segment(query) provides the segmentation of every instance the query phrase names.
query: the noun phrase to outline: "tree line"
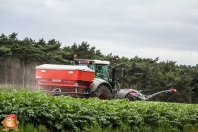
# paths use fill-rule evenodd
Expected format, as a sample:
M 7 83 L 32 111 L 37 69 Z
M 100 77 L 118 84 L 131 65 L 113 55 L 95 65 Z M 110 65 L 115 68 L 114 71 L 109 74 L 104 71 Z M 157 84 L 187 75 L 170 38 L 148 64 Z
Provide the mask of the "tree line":
M 175 61 L 168 61 L 170 60 L 159 62 L 158 56 L 154 59 L 150 58 L 141 58 L 135 55 L 133 58 L 121 57 L 117 55 L 113 55 L 110 53 L 107 55 L 103 55 L 101 51 L 96 49 L 93 45 L 92 47 L 85 41 L 80 44 L 75 43 L 71 46 L 66 45 L 62 47 L 62 45 L 58 40 L 52 39 L 46 42 L 43 38 L 37 41 L 27 37 L 22 40 L 17 39 L 17 34 L 15 32 L 7 36 L 3 34 L 0 37 L 0 80 L 0 84 L 10 85 L 14 85 L 26 88 L 32 88 L 36 87 L 37 82 L 35 78 L 35 67 L 38 65 L 47 63 L 54 64 L 64 64 L 69 65 L 73 59 L 73 55 L 77 54 L 79 59 L 97 59 L 110 61 L 112 64 L 116 63 L 118 67 L 116 77 L 119 78 L 120 86 L 122 88 L 133 88 L 139 90 L 143 90 L 143 93 L 147 94 L 151 94 L 159 91 L 174 88 L 179 92 L 172 94 L 162 94 L 155 97 L 151 100 L 160 101 L 174 102 L 187 103 L 198 103 L 198 67 L 194 66 L 181 65 L 177 65 Z M 126 75 L 122 77 L 122 68 L 126 68 Z

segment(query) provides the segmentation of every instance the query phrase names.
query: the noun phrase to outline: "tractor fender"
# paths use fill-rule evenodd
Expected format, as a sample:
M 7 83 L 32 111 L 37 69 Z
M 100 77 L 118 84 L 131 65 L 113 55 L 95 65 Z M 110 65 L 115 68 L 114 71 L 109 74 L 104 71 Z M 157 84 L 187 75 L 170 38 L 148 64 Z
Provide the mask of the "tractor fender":
M 116 99 L 122 99 L 126 98 L 126 96 L 127 94 L 132 92 L 134 89 L 121 89 L 116 95 Z
M 102 79 L 98 78 L 94 79 L 94 80 L 90 87 L 90 89 L 91 87 L 90 92 L 96 91 L 94 90 L 97 90 L 98 86 L 101 86 L 99 85 L 103 84 L 107 85 L 110 91 L 112 92 L 112 88 L 110 84 L 106 81 Z

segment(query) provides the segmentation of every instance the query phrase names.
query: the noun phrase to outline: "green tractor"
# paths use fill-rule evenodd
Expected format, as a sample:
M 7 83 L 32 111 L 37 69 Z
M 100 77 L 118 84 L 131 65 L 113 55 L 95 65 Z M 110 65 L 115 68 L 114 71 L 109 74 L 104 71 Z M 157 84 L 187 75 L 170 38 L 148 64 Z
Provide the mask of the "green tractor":
M 143 100 L 147 100 L 156 95 L 166 92 L 176 92 L 175 89 L 166 90 L 155 93 L 151 95 L 144 95 L 139 91 L 134 89 L 126 88 L 120 88 L 118 82 L 116 78 L 116 65 L 111 66 L 109 61 L 96 60 L 82 59 L 74 59 L 74 65 L 64 65 L 48 64 L 44 64 L 36 67 L 36 78 L 41 89 L 45 91 L 54 95 L 69 95 L 73 97 L 84 97 L 88 98 L 93 97 L 97 97 L 103 100 L 118 99 L 122 99 L 127 98 L 132 101 L 138 99 Z M 122 68 L 122 73 L 125 70 Z M 111 71 L 111 76 L 109 72 L 109 71 Z

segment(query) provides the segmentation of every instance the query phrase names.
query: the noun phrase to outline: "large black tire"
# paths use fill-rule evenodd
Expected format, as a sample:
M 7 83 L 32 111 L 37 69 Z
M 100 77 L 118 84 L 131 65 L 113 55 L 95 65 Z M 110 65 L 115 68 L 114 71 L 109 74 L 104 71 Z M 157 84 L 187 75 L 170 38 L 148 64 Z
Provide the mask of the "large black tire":
M 130 101 L 135 101 L 135 97 L 130 93 L 129 93 L 124 97 L 126 98 Z
M 100 85 L 95 91 L 91 93 L 91 97 L 97 97 L 102 100 L 108 100 L 112 99 L 113 96 L 112 93 L 109 88 L 105 85 Z

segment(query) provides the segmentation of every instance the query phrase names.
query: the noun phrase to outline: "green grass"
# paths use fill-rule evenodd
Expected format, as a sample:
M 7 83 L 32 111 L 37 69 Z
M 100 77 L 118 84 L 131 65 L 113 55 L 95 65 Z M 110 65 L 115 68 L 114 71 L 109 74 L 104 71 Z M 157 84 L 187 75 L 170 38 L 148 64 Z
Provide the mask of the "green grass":
M 132 129 L 131 128 L 129 125 L 123 125 L 122 128 L 115 129 L 109 128 L 107 128 L 103 129 L 102 127 L 95 125 L 97 126 L 91 126 L 91 128 L 86 130 L 78 131 L 76 131 L 77 132 L 198 132 L 198 129 L 194 127 L 189 126 L 189 128 L 187 125 L 183 131 L 180 131 L 170 127 L 171 126 L 166 125 L 162 125 L 155 129 L 154 130 L 147 126 L 143 126 L 135 127 Z M 34 125 L 30 124 L 19 124 L 19 132 L 54 132 L 49 129 L 42 125 L 38 125 L 36 128 Z M 75 131 L 73 131 L 61 130 L 58 132 L 75 132 Z M 0 132 L 5 132 L 2 129 L 5 127 L 1 126 L 0 127 Z M 15 130 L 11 129 L 10 128 L 9 132 L 15 132 Z
M 0 84 L 0 91 L 6 90 L 6 91 L 19 90 L 24 89 L 19 86 L 15 86 L 8 84 Z
M 24 124 L 26 125 L 22 124 L 19 124 L 18 128 L 19 126 L 19 132 L 52 132 L 45 127 L 46 126 L 40 125 L 37 127 L 36 127 L 31 124 Z M 0 132 L 5 132 L 1 129 L 4 129 L 3 124 L 0 128 Z M 14 129 L 10 129 L 9 132 L 15 132 L 15 130 Z

